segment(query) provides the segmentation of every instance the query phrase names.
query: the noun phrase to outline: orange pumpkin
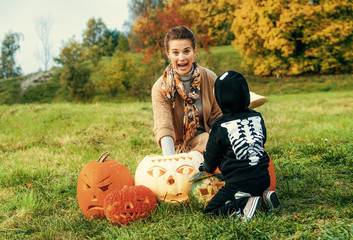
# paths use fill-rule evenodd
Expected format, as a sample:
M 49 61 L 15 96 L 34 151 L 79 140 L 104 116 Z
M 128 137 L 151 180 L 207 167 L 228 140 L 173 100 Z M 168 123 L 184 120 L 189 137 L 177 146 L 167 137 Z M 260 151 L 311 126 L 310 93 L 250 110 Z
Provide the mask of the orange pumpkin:
M 134 186 L 134 180 L 130 171 L 120 162 L 113 160 L 106 160 L 110 153 L 106 152 L 101 155 L 97 161 L 93 161 L 85 165 L 80 173 L 77 184 L 77 197 L 80 208 L 85 216 L 89 218 L 104 217 L 103 202 L 107 194 L 114 190 L 119 190 L 126 186 Z
M 198 170 L 199 164 L 204 161 L 202 154 L 196 151 L 184 153 L 168 156 L 147 156 L 141 161 L 136 170 L 135 175 L 135 181 L 136 185 L 143 185 L 151 189 L 155 195 L 158 201 L 165 201 L 174 204 L 185 202 L 188 200 L 188 194 L 191 183 L 189 181 L 190 177 L 194 175 Z
M 103 204 L 104 210 L 106 217 L 109 221 L 115 225 L 127 225 L 133 222 L 141 219 L 145 219 L 149 217 L 151 212 L 156 208 L 157 204 L 155 196 L 153 192 L 148 188 L 144 186 L 140 185 L 141 186 L 133 186 L 122 188 L 124 189 L 114 191 L 107 195 L 105 199 Z
M 274 191 L 275 191 L 276 187 L 276 175 L 273 162 L 271 158 L 270 157 L 269 165 L 268 169 L 270 177 L 270 183 L 269 190 Z

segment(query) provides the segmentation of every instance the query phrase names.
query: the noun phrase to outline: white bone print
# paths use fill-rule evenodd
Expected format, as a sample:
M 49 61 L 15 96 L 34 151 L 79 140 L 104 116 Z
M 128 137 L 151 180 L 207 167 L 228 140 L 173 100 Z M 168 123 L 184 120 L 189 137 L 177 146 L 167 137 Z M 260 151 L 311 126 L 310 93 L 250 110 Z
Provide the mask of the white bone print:
M 221 124 L 221 126 L 227 129 L 228 135 L 232 148 L 237 159 L 243 160 L 248 158 L 250 160 L 249 165 L 253 166 L 257 164 L 261 155 L 262 155 L 264 151 L 262 138 L 264 137 L 261 124 L 261 119 L 258 115 L 254 117 L 250 117 L 246 119 L 242 119 L 230 121 L 225 123 Z

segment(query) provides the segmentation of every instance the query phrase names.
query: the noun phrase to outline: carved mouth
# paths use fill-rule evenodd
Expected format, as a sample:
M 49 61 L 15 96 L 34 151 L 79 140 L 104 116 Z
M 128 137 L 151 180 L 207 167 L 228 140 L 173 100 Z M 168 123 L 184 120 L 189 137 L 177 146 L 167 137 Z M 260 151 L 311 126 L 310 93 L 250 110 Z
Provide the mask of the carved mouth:
M 139 212 L 137 213 L 120 213 L 117 215 L 113 215 L 114 218 L 118 221 L 122 219 L 123 217 L 123 219 L 129 221 L 129 220 L 142 219 L 147 218 L 150 216 L 145 212 Z
M 103 207 L 102 206 L 90 205 L 88 207 L 88 211 L 91 210 L 103 210 Z
M 188 199 L 188 195 L 184 193 L 178 193 L 176 194 L 168 194 L 161 196 L 159 196 L 159 199 L 162 201 L 170 201 L 175 200 L 181 202 L 186 201 Z

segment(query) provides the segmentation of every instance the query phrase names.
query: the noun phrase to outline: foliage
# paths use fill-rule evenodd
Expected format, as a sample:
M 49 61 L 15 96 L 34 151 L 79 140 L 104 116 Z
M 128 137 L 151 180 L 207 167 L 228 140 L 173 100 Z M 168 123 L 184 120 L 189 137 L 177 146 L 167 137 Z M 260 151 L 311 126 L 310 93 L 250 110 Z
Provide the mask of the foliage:
M 86 57 L 85 57 L 86 59 L 91 61 L 94 66 L 97 67 L 100 60 L 101 60 L 103 53 L 103 49 L 97 45 L 92 45 L 84 52 Z
M 130 50 L 129 45 L 128 39 L 127 38 L 124 34 L 120 33 L 119 36 L 119 41 L 116 46 L 115 51 L 126 52 Z
M 72 38 L 69 42 L 67 42 L 61 50 L 59 58 L 56 59 L 57 62 L 62 64 L 63 68 L 60 77 L 62 86 L 68 90 L 70 96 L 76 100 L 80 100 L 87 101 L 91 99 L 94 95 L 94 86 L 89 80 L 90 75 L 90 71 L 83 63 L 85 55 L 85 52 L 81 44 L 80 44 Z
M 22 73 L 21 67 L 17 67 L 16 65 L 15 56 L 16 52 L 20 49 L 19 41 L 24 37 L 21 33 L 14 33 L 10 32 L 4 35 L 6 36 L 2 42 L 1 50 L 0 73 L 0 78 L 4 78 L 5 79 L 11 77 L 15 77 L 21 75 Z
M 15 78 L 4 79 L 6 80 L 2 79 L 0 81 L 0 104 L 13 104 L 20 103 L 21 84 L 22 78 L 20 77 L 13 77 Z
M 136 64 L 133 59 L 130 53 L 125 52 L 121 52 L 117 51 L 112 59 L 103 66 L 102 71 L 104 74 L 105 78 L 100 81 L 95 83 L 98 87 L 103 93 L 108 93 L 110 97 L 115 97 L 119 91 L 128 91 L 131 87 L 132 83 L 135 79 L 136 71 Z
M 67 89 L 69 93 L 69 96 L 73 98 L 78 101 L 88 101 L 94 97 L 94 86 L 89 80 L 90 73 L 89 69 L 78 63 L 74 63 L 73 65 L 64 65 L 63 70 L 60 76 L 63 87 Z
M 123 163 L 133 174 L 139 163 L 147 154 L 162 154 L 153 135 L 153 117 L 151 103 L 136 102 L 119 104 L 105 103 L 86 104 L 72 103 L 10 105 L 0 105 L 0 150 L 0 234 L 2 239 L 343 239 L 353 239 L 352 219 L 353 215 L 352 191 L 353 175 L 351 170 L 353 166 L 352 144 L 353 132 L 351 121 L 352 97 L 353 91 L 347 92 L 322 92 L 313 94 L 271 95 L 268 102 L 258 109 L 263 115 L 267 124 L 268 140 L 266 147 L 274 162 L 277 175 L 277 192 L 282 205 L 278 212 L 261 214 L 247 224 L 233 218 L 210 218 L 201 212 L 186 205 L 174 206 L 159 204 L 148 220 L 121 227 L 114 226 L 106 220 L 94 220 L 86 219 L 79 208 L 76 196 L 76 190 L 78 175 L 84 165 L 96 159 L 102 152 L 109 150 L 113 159 Z
M 148 9 L 152 9 L 163 8 L 165 4 L 163 3 L 166 1 L 160 0 L 130 0 L 128 4 L 129 11 L 132 19 L 139 19 L 142 15 L 143 17 L 144 13 L 148 11 Z
M 163 4 L 150 6 L 146 1 L 140 1 L 145 3 L 144 7 L 139 9 L 140 13 L 135 20 L 134 26 L 132 27 L 134 34 L 130 35 L 130 42 L 133 42 L 137 50 L 143 52 L 145 61 L 149 61 L 155 57 L 165 58 L 163 43 L 164 36 L 169 29 L 178 25 L 184 25 L 192 29 L 196 36 L 198 45 L 208 51 L 210 46 L 219 45 L 230 44 L 230 41 L 234 39 L 234 34 L 230 30 L 234 14 L 233 14 L 236 4 L 234 0 L 211 1 L 197 0 L 186 1 L 180 0 L 170 0 Z M 143 13 L 140 11 L 146 11 Z
M 305 73 L 324 73 L 351 72 L 353 69 L 353 51 L 351 47 L 353 43 L 353 3 L 347 0 L 331 1 L 323 1 L 319 3 L 304 2 L 299 0 L 291 1 L 274 0 L 270 1 L 249 0 L 242 3 L 235 12 L 235 17 L 233 22 L 232 29 L 236 37 L 233 44 L 237 47 L 244 58 L 244 62 L 247 69 L 253 69 L 255 75 L 297 75 Z
M 87 58 L 96 66 L 103 55 L 105 47 L 108 54 L 112 51 L 113 46 L 114 34 L 107 32 L 107 28 L 100 17 L 97 21 L 92 17 L 87 24 L 87 28 L 83 34 L 83 42 L 82 47 L 87 50 L 85 53 Z M 104 39 L 106 35 L 109 39 Z
M 210 48 L 210 54 L 208 54 L 202 49 L 198 49 L 196 59 L 201 66 L 207 67 L 219 75 L 228 70 L 234 70 L 243 73 L 249 83 L 251 90 L 262 95 L 279 94 L 283 94 L 342 91 L 353 90 L 352 79 L 353 81 L 353 75 L 349 74 L 333 75 L 308 75 L 293 77 L 261 77 L 250 74 L 244 70 L 241 66 L 242 59 L 239 53 L 231 44 L 227 46 L 215 46 Z M 150 99 L 150 92 L 153 84 L 162 74 L 166 66 L 164 59 L 157 58 L 148 63 L 142 62 L 142 54 L 132 54 L 128 52 L 120 52 L 118 56 L 127 56 L 135 66 L 131 69 L 133 77 L 128 81 L 130 88 L 128 90 L 123 87 L 119 90 L 115 97 L 111 97 L 108 91 L 101 89 L 100 84 L 106 80 L 105 74 L 102 70 L 104 66 L 112 61 L 110 57 L 103 57 L 97 67 L 84 61 L 81 64 L 91 72 L 89 80 L 95 87 L 95 95 L 92 101 L 105 102 L 122 102 L 138 100 L 145 101 Z M 71 101 L 75 98 L 70 96 L 67 89 L 62 87 L 60 83 L 60 74 L 64 68 L 59 67 L 54 70 L 58 73 L 50 80 L 39 85 L 28 87 L 21 98 L 21 82 L 26 80 L 28 76 L 19 77 L 0 80 L 0 103 L 4 104 L 27 103 L 38 102 L 38 103 L 61 102 Z M 69 58 L 74 59 L 74 56 L 63 56 L 66 62 Z
M 93 45 L 97 45 L 101 47 L 102 47 L 104 39 L 105 39 L 105 35 L 107 28 L 105 24 L 101 18 L 95 19 L 96 18 L 92 18 L 88 20 L 87 24 L 87 28 L 83 33 L 83 47 L 87 49 L 88 48 Z
M 139 19 L 135 19 L 135 23 L 133 28 L 135 35 L 136 46 L 139 46 L 138 51 L 143 53 L 144 61 L 148 62 L 157 57 L 162 58 L 166 58 L 165 54 L 164 41 L 165 34 L 174 26 L 179 25 L 184 25 L 190 27 L 191 23 L 186 20 L 179 12 L 179 9 L 183 6 L 185 6 L 185 1 L 181 0 L 171 0 L 162 8 L 154 8 L 156 9 L 148 8 L 147 11 Z
M 156 57 L 151 62 L 147 63 L 142 63 L 138 65 L 138 71 L 135 79 L 132 83 L 131 94 L 136 97 L 139 101 L 140 100 L 150 99 L 151 90 L 154 83 L 158 78 L 162 75 L 165 68 L 165 63 L 164 59 Z
M 190 0 L 187 4 L 180 9 L 180 11 L 183 17 L 188 20 L 192 23 L 192 29 L 196 35 L 201 47 L 207 50 L 210 46 L 217 45 L 229 45 L 234 38 L 234 33 L 230 31 L 231 25 L 233 21 L 234 16 L 234 12 L 236 5 L 236 1 L 232 0 L 211 1 L 197 0 Z

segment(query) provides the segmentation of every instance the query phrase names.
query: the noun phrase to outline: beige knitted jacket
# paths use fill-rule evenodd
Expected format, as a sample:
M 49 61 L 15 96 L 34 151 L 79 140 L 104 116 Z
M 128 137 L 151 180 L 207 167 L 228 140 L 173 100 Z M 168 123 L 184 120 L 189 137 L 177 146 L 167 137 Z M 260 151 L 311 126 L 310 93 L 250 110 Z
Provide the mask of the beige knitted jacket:
M 176 94 L 175 107 L 173 111 L 171 103 L 162 92 L 162 75 L 155 83 L 152 88 L 152 100 L 154 119 L 154 133 L 159 146 L 161 138 L 165 136 L 171 136 L 173 139 L 176 145 L 181 143 L 183 139 L 183 127 L 184 105 L 183 99 L 181 98 L 179 94 Z M 209 132 L 212 124 L 222 113 L 216 101 L 213 91 L 215 81 L 217 77 L 215 73 L 208 69 L 200 66 L 200 75 L 201 73 L 200 87 L 204 125 L 207 132 Z

